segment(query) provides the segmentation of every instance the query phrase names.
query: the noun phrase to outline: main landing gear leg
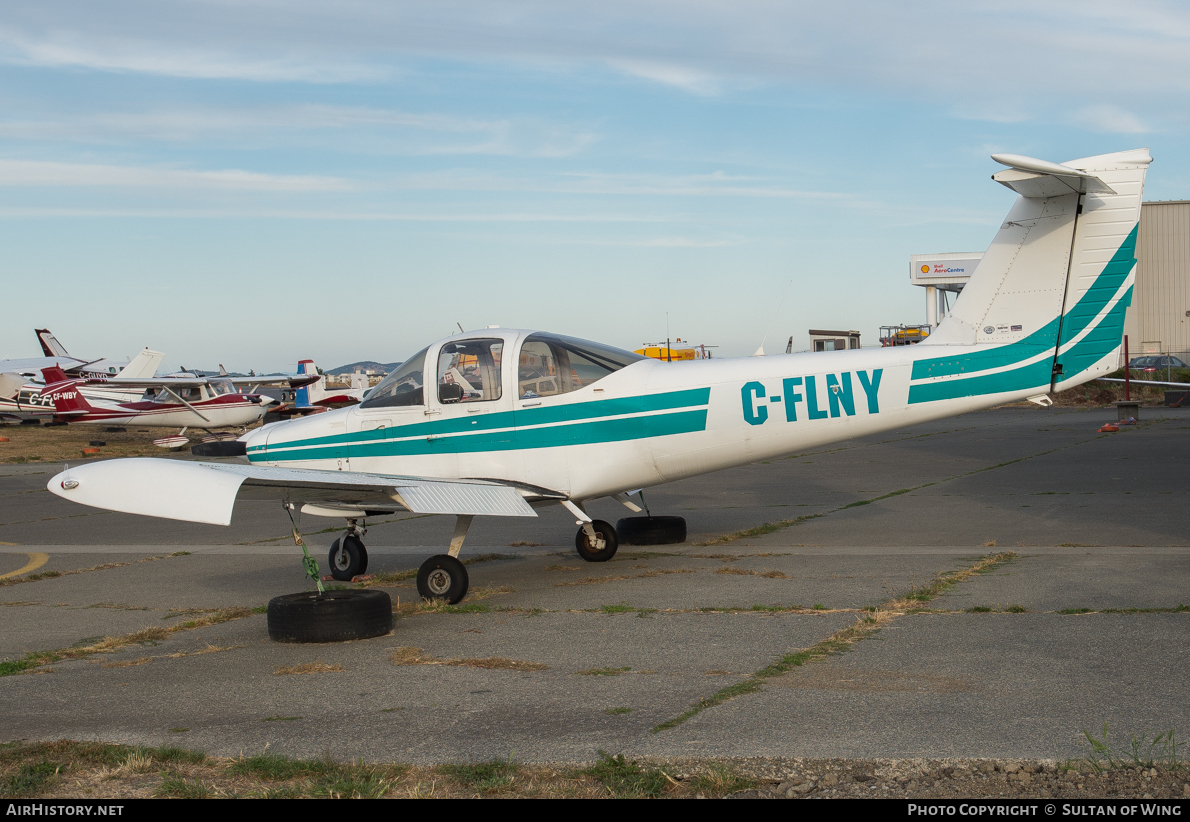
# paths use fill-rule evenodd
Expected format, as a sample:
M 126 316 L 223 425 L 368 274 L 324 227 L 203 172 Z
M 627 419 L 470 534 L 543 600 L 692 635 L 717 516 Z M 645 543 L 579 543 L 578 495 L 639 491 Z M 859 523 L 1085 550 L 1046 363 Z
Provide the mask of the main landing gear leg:
M 368 565 L 368 553 L 361 539 L 367 532 L 366 527 L 358 528 L 356 519 L 349 519 L 347 533 L 331 545 L 328 557 L 328 562 L 334 579 L 346 582 L 365 573 Z
M 465 596 L 469 586 L 469 579 L 465 566 L 457 559 L 474 516 L 470 515 L 458 515 L 448 554 L 433 556 L 421 565 L 417 578 L 418 593 L 428 601 L 443 600 L 449 604 L 456 604 Z

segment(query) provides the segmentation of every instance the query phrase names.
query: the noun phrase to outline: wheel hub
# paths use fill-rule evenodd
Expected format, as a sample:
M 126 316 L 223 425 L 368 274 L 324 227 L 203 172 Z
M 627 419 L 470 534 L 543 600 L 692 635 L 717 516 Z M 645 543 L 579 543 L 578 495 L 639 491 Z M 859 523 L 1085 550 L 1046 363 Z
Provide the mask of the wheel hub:
M 446 571 L 442 569 L 436 569 L 429 574 L 427 580 L 427 584 L 432 593 L 436 595 L 445 595 L 450 589 L 452 581 L 451 575 Z

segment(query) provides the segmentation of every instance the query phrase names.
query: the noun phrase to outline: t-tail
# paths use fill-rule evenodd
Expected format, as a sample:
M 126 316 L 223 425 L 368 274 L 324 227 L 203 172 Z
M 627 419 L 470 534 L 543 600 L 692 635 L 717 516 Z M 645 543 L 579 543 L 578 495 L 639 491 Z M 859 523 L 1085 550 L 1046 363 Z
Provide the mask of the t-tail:
M 951 311 L 927 339 L 916 347 L 909 392 L 909 405 L 1001 394 L 1004 400 L 1034 398 L 1075 386 L 1118 369 L 1125 313 L 1131 300 L 1135 273 L 1135 250 L 1145 175 L 1151 158 L 1146 148 L 1057 163 L 1013 155 L 992 155 L 996 161 L 1009 167 L 991 178 L 1017 192 L 1019 196 Z
M 67 417 L 75 417 L 89 413 L 94 409 L 79 390 L 79 385 L 84 381 L 70 379 L 58 365 L 41 370 L 46 384 L 40 395 L 52 401 L 57 415 Z
M 35 329 L 35 333 L 37 337 L 44 356 L 48 358 L 53 357 L 57 357 L 72 358 L 63 346 L 48 329 Z

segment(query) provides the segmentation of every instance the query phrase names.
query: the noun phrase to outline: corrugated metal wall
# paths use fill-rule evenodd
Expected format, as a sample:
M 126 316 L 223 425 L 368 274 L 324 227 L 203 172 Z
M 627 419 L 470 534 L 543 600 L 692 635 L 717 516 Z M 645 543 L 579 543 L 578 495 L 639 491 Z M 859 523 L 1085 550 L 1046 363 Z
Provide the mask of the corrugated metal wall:
M 1190 279 L 1190 201 L 1143 202 L 1138 235 L 1136 284 L 1131 307 L 1126 318 L 1125 332 L 1129 337 L 1130 356 L 1137 357 L 1145 343 L 1158 343 L 1162 352 L 1174 354 L 1185 360 L 1190 352 Z

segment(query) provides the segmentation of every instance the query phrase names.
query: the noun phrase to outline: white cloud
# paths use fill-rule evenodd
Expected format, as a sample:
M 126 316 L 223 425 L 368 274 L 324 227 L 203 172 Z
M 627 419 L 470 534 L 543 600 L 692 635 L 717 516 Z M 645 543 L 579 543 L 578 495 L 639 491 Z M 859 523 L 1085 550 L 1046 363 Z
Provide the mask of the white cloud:
M 58 140 L 89 143 L 115 143 L 131 139 L 170 142 L 201 141 L 209 145 L 213 140 L 236 145 L 321 145 L 373 153 L 421 155 L 489 155 L 543 157 L 563 157 L 578 154 L 600 138 L 588 129 L 533 117 L 479 118 L 387 109 L 316 104 L 286 106 L 173 108 L 134 112 L 111 111 L 92 113 L 69 111 L 50 116 L 21 117 L 10 110 L 0 122 L 0 136 L 23 140 Z
M 320 192 L 349 190 L 358 187 L 349 181 L 337 178 L 301 175 L 274 175 L 241 170 L 194 171 L 166 168 L 121 166 L 21 160 L 0 160 L 0 187 L 106 187 L 243 190 L 277 192 Z
M 1086 107 L 1074 112 L 1071 117 L 1072 122 L 1095 131 L 1107 133 L 1132 134 L 1140 134 L 1152 131 L 1137 116 L 1122 108 L 1108 104 L 1100 104 Z
M 612 67 L 627 74 L 677 88 L 690 93 L 702 96 L 714 96 L 720 93 L 724 85 L 724 78 L 715 76 L 704 71 L 693 70 L 679 65 L 641 60 L 619 59 L 608 61 Z

